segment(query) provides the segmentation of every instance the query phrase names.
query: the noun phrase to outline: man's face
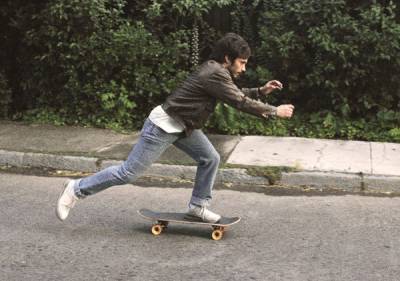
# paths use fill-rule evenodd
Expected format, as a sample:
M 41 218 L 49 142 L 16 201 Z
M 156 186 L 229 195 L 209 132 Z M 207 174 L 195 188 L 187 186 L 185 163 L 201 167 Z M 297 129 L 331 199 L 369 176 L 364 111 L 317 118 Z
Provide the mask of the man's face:
M 246 71 L 246 66 L 248 59 L 238 58 L 236 58 L 233 62 L 233 63 L 227 65 L 228 70 L 230 71 L 233 77 L 237 78 L 238 76 Z

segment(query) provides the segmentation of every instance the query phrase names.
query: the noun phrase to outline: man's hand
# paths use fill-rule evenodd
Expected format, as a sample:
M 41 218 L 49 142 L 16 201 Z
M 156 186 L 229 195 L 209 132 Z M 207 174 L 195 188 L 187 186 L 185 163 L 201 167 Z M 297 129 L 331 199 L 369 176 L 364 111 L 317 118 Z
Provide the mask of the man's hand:
M 279 117 L 284 118 L 288 118 L 292 117 L 294 108 L 294 106 L 290 104 L 285 104 L 277 107 L 276 115 Z
M 267 82 L 265 85 L 259 88 L 261 93 L 265 95 L 266 95 L 272 92 L 277 89 L 280 90 L 282 90 L 283 86 L 281 82 L 277 80 L 274 80 Z

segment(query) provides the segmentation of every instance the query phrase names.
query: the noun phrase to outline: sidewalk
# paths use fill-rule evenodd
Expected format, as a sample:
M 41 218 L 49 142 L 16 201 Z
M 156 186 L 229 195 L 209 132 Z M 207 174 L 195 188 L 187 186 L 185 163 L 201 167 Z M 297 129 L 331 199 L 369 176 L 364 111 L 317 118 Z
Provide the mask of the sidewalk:
M 269 188 L 292 188 L 326 190 L 338 190 L 352 192 L 400 193 L 400 144 L 352 141 L 326 140 L 286 137 L 238 136 L 210 135 L 209 138 L 221 155 L 222 163 L 217 179 L 217 186 L 239 190 L 265 191 Z M 47 125 L 27 125 L 23 123 L 0 121 L 0 165 L 19 167 L 41 167 L 92 173 L 111 165 L 117 164 L 124 160 L 138 139 L 138 131 L 128 135 L 114 132 L 110 130 L 76 127 L 58 127 Z M 159 161 L 152 166 L 142 179 L 153 178 L 167 180 L 172 182 L 193 180 L 196 168 L 195 162 L 174 147 L 170 147 L 164 154 Z

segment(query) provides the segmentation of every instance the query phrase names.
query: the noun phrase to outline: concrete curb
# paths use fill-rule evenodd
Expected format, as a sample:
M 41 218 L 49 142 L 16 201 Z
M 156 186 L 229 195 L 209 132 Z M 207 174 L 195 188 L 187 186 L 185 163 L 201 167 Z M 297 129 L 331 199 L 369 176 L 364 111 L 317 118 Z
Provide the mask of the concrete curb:
M 50 168 L 55 169 L 76 171 L 89 172 L 96 172 L 98 169 L 97 161 L 100 159 L 96 158 L 76 156 L 71 156 L 48 154 L 39 153 L 23 152 L 19 152 L 0 150 L 0 165 L 8 165 L 16 167 L 31 167 Z
M 362 174 L 351 174 L 330 172 L 308 171 L 302 171 L 298 172 L 282 172 L 281 179 L 274 183 L 273 187 L 305 187 L 321 191 L 329 191 L 333 189 L 348 192 L 359 192 L 396 193 L 400 193 L 400 177 L 388 176 L 374 176 Z M 120 164 L 122 161 L 102 159 L 93 157 L 73 156 L 26 152 L 20 152 L 0 150 L 0 166 L 11 166 L 19 168 L 25 167 L 46 168 L 89 173 L 93 173 L 110 166 Z M 271 185 L 267 177 L 248 175 L 246 168 L 225 168 L 219 170 L 217 177 L 216 184 L 223 187 L 231 189 L 235 185 L 234 189 L 246 191 L 264 191 Z M 194 181 L 196 170 L 195 166 L 161 164 L 153 164 L 151 168 L 142 176 L 164 179 L 174 181 Z

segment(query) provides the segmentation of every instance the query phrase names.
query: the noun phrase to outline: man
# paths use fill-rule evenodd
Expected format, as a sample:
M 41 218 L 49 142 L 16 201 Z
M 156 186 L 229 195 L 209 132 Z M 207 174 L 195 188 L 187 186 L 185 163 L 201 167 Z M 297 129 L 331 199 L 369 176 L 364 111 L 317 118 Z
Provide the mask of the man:
M 246 70 L 246 64 L 250 55 L 250 48 L 246 41 L 238 35 L 233 33 L 228 33 L 216 43 L 210 58 L 185 80 L 183 84 L 167 97 L 165 103 L 154 108 L 145 122 L 138 142 L 130 153 L 127 159 L 120 165 L 107 168 L 91 176 L 77 180 L 68 180 L 64 185 L 64 189 L 57 202 L 56 213 L 60 220 L 65 220 L 77 201 L 113 186 L 131 183 L 147 169 L 172 144 L 182 150 L 190 156 L 198 163 L 194 186 L 189 205 L 187 216 L 207 222 L 216 222 L 222 217 L 208 209 L 212 198 L 212 190 L 220 159 L 219 155 L 206 136 L 200 130 L 214 109 L 218 100 L 230 105 L 240 110 L 265 119 L 269 116 L 277 116 L 283 118 L 290 118 L 293 113 L 294 105 L 281 105 L 277 107 L 262 103 L 256 99 L 263 95 L 267 95 L 276 89 L 282 89 L 282 84 L 276 80 L 270 81 L 260 88 L 246 89 L 241 90 L 234 84 L 233 80 Z

